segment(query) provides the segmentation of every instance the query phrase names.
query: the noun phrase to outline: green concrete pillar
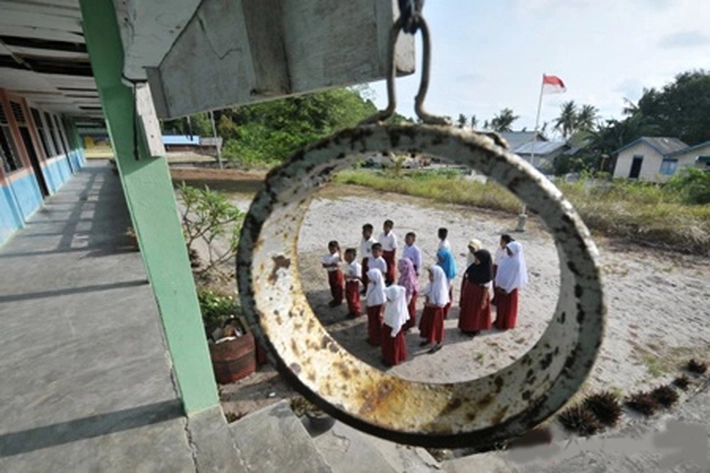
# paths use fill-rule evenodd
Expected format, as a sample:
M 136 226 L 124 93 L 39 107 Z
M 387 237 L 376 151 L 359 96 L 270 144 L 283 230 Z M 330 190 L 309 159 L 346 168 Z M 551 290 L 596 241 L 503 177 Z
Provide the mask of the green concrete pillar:
M 133 128 L 134 102 L 132 89 L 124 85 L 121 80 L 124 53 L 112 0 L 80 0 L 84 33 L 93 71 L 107 123 L 126 199 L 140 247 L 143 260 L 159 309 L 163 327 L 183 405 L 188 415 L 218 405 L 219 401 L 195 288 L 167 163 L 164 158 L 153 158 L 149 154 L 144 136 L 140 135 L 137 160 L 134 156 Z

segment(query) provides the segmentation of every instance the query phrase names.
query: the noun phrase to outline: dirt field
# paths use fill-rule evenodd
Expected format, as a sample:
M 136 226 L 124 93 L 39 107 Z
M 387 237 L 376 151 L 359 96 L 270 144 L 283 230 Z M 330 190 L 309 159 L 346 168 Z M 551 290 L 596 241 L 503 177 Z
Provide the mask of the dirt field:
M 655 252 L 623 243 L 597 239 L 600 251 L 608 313 L 606 335 L 597 361 L 583 391 L 606 389 L 626 393 L 667 382 L 678 374 L 679 365 L 693 355 L 706 356 L 710 348 L 710 285 L 710 259 Z M 361 225 L 370 221 L 377 229 L 387 217 L 395 221 L 395 232 L 401 240 L 407 231 L 415 231 L 426 263 L 433 263 L 437 241 L 435 232 L 440 225 L 447 227 L 460 274 L 464 270 L 466 243 L 472 238 L 479 238 L 487 249 L 493 250 L 501 232 L 511 232 L 516 223 L 510 216 L 483 210 L 436 204 L 421 199 L 391 194 L 374 194 L 366 189 L 342 186 L 324 188 L 312 203 L 299 235 L 299 268 L 308 298 L 323 323 L 343 347 L 366 362 L 381 369 L 379 349 L 367 346 L 365 320 L 345 321 L 346 307 L 330 308 L 326 273 L 319 265 L 328 240 L 337 239 L 343 247 L 358 245 Z M 458 309 L 455 305 L 447 322 L 443 349 L 431 355 L 418 346 L 419 338 L 416 328 L 407 335 L 408 362 L 391 369 L 394 374 L 412 380 L 447 382 L 467 380 L 492 373 L 510 364 L 526 352 L 539 339 L 552 315 L 559 289 L 558 258 L 552 237 L 532 220 L 526 232 L 513 235 L 522 243 L 531 281 L 521 292 L 518 326 L 508 332 L 487 331 L 472 339 L 460 335 L 457 328 Z M 268 366 L 240 383 L 221 387 L 225 409 L 237 413 L 245 413 L 289 395 L 291 391 Z M 247 210 L 258 183 L 242 172 L 231 185 L 223 182 L 217 188 L 232 190 L 231 199 L 243 210 Z M 455 282 L 454 300 L 458 300 L 459 275 Z M 210 175 L 198 175 L 202 179 L 210 179 Z

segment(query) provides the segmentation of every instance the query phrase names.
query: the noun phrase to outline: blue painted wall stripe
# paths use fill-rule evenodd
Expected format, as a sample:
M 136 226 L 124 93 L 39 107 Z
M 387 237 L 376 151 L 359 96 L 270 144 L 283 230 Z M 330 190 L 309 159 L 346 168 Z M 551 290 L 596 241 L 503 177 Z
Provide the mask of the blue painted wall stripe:
M 23 226 L 25 221 L 41 206 L 43 202 L 36 178 L 33 172 L 22 177 L 0 185 L 0 245 L 7 241 L 12 233 Z M 82 150 L 75 150 L 68 155 L 54 159 L 42 169 L 45 180 L 52 194 L 56 193 L 72 176 L 69 159 L 72 159 L 72 163 L 75 169 L 81 169 L 85 163 Z

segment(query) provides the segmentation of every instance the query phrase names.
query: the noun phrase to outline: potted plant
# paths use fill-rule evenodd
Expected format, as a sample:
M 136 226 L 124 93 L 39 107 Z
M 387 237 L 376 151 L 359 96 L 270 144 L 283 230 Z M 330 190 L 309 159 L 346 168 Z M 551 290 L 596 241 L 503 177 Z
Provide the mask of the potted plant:
M 229 384 L 252 374 L 256 369 L 256 359 L 255 340 L 244 318 L 239 312 L 239 308 L 235 301 L 233 296 L 207 289 L 199 289 L 198 294 L 204 323 L 208 340 L 210 355 L 216 380 L 220 384 Z

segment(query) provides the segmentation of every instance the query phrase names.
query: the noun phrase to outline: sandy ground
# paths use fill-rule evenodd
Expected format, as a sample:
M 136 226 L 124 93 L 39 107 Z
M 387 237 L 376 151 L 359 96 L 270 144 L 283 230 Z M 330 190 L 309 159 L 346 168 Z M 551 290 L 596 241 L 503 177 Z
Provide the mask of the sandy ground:
M 606 335 L 593 371 L 580 394 L 605 388 L 625 394 L 636 390 L 650 388 L 671 380 L 679 373 L 680 365 L 693 355 L 704 357 L 710 350 L 710 259 L 656 252 L 598 238 L 608 314 Z M 363 188 L 332 186 L 322 190 L 312 203 L 299 234 L 299 264 L 304 288 L 317 315 L 339 343 L 367 363 L 382 369 L 379 349 L 366 345 L 366 317 L 353 321 L 345 320 L 346 307 L 328 308 L 330 298 L 326 274 L 319 264 L 328 240 L 337 239 L 343 247 L 358 246 L 361 225 L 369 221 L 378 229 L 387 217 L 395 221 L 395 231 L 401 240 L 407 231 L 416 231 L 425 262 L 433 264 L 437 242 L 436 231 L 439 226 L 447 227 L 460 274 L 464 270 L 466 245 L 472 237 L 480 239 L 486 248 L 493 252 L 500 233 L 513 231 L 515 219 L 503 214 L 458 206 L 434 204 L 426 200 L 393 194 L 372 194 Z M 552 237 L 536 222 L 530 221 L 526 232 L 513 235 L 522 243 L 531 281 L 521 292 L 518 326 L 507 332 L 487 331 L 472 339 L 459 334 L 457 327 L 458 308 L 456 303 L 447 321 L 443 349 L 433 355 L 420 348 L 417 330 L 413 329 L 407 336 L 408 362 L 390 369 L 392 373 L 411 380 L 445 382 L 468 380 L 492 373 L 510 364 L 530 349 L 543 333 L 552 315 L 559 291 L 558 258 Z M 264 365 L 259 372 L 238 383 L 220 387 L 225 408 L 236 413 L 245 413 L 293 393 L 271 368 Z M 247 211 L 253 194 L 233 194 L 232 199 L 242 210 Z M 459 275 L 454 284 L 454 299 L 458 302 Z

